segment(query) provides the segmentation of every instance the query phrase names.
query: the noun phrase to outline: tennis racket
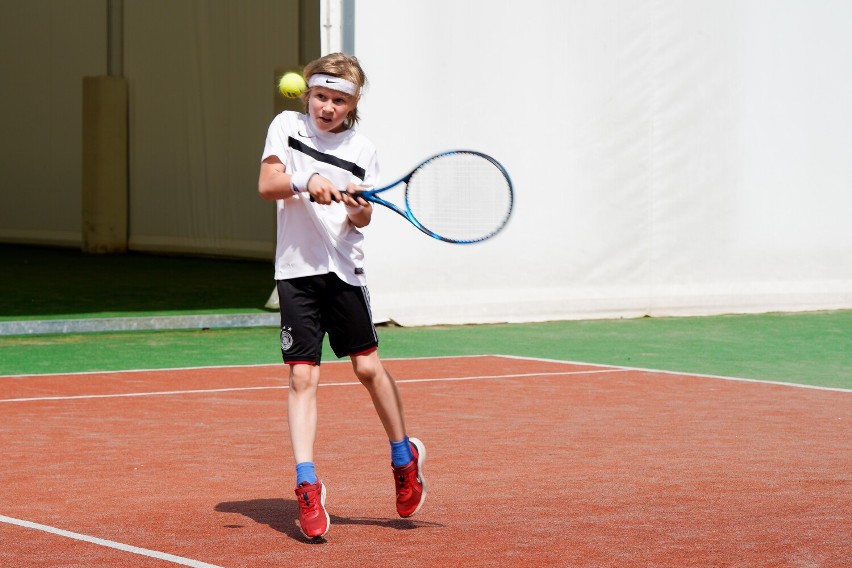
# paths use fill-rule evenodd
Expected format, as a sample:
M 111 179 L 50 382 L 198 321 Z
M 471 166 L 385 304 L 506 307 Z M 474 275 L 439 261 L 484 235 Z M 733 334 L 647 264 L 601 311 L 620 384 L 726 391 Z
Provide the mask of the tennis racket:
M 483 241 L 499 233 L 508 222 L 513 206 L 513 187 L 509 175 L 503 166 L 493 158 L 483 153 L 467 150 L 453 150 L 436 155 L 421 163 L 408 174 L 390 185 L 377 189 L 371 189 L 352 193 L 371 202 L 385 206 L 403 217 L 425 234 L 442 241 L 457 244 L 470 244 Z M 378 196 L 399 185 L 405 185 L 404 205 L 399 206 Z

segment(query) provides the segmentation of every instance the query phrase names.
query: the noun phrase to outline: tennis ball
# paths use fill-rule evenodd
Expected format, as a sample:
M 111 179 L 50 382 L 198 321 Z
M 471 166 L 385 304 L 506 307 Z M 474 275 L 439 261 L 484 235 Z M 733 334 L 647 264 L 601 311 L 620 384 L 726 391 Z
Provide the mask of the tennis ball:
M 306 90 L 307 86 L 303 77 L 298 72 L 287 72 L 280 78 L 278 87 L 281 94 L 288 98 L 297 98 Z

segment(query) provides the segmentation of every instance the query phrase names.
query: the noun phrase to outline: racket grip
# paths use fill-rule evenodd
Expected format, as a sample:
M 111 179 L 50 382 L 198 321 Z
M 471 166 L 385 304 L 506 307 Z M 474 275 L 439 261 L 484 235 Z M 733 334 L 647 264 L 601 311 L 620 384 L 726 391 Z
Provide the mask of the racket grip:
M 340 200 L 333 197 L 332 200 L 336 203 L 340 202 Z M 310 201 L 313 202 L 315 202 L 315 200 L 313 196 L 311 194 L 310 199 Z

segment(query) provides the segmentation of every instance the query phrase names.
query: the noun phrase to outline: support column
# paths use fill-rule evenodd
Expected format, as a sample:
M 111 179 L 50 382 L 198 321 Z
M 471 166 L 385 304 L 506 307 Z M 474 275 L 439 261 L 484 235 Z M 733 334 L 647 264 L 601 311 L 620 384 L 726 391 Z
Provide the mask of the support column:
M 126 78 L 118 76 L 83 77 L 82 201 L 82 247 L 84 252 L 96 253 L 123 252 L 127 251 L 128 231 L 128 91 Z

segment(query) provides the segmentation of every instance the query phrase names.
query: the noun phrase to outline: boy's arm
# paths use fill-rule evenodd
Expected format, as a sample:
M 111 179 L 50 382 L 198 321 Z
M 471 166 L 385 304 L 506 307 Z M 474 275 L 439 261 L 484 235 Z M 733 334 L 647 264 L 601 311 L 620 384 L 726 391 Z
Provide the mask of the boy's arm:
M 291 184 L 291 175 L 285 172 L 286 168 L 284 164 L 279 160 L 277 156 L 270 156 L 263 160 L 261 164 L 258 185 L 258 190 L 261 197 L 265 200 L 270 201 L 280 199 L 285 199 L 291 197 L 295 194 Z
M 293 184 L 293 178 L 301 175 L 302 179 L 301 183 L 305 186 L 301 191 L 310 194 L 312 200 L 319 204 L 328 204 L 341 201 L 341 194 L 329 180 L 316 173 L 294 174 L 286 173 L 286 166 L 274 155 L 263 160 L 261 164 L 258 186 L 259 195 L 265 200 L 287 199 L 300 192 Z

